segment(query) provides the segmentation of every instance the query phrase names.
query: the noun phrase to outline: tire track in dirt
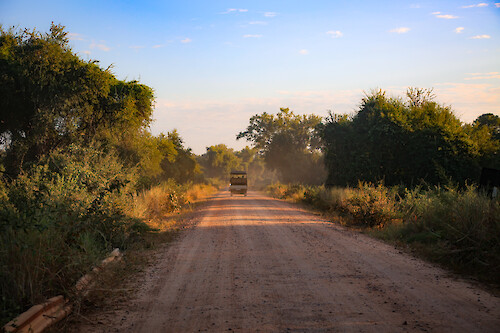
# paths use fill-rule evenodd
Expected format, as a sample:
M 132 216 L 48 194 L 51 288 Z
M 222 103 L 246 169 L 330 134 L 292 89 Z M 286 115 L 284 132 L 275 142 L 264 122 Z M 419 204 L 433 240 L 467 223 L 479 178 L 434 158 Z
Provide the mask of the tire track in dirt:
M 250 192 L 248 197 L 230 197 L 228 193 L 221 192 L 202 209 L 199 222 L 195 228 L 187 231 L 173 244 L 158 255 L 158 260 L 139 281 L 141 289 L 130 304 L 114 316 L 107 314 L 106 318 L 96 318 L 107 325 L 103 328 L 98 325 L 84 327 L 85 331 L 101 332 L 113 330 L 119 332 L 313 332 L 498 332 L 500 325 L 500 299 L 468 283 L 451 278 L 442 270 L 405 254 L 386 244 L 328 222 L 293 205 Z

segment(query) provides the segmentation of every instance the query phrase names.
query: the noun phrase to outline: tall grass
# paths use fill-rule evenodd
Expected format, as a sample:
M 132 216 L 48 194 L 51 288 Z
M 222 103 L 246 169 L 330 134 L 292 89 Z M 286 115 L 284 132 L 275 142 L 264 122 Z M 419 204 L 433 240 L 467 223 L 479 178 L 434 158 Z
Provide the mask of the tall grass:
M 70 295 L 76 281 L 96 264 L 114 247 L 125 249 L 143 240 L 142 236 L 158 226 L 146 223 L 154 216 L 157 222 L 168 213 L 176 212 L 210 192 L 213 187 L 202 185 L 179 185 L 172 182 L 162 184 L 137 194 L 135 187 L 137 179 L 135 170 L 124 167 L 116 155 L 104 152 L 98 147 L 83 148 L 76 145 L 64 151 L 56 151 L 10 182 L 2 181 L 0 187 L 0 326 L 31 306 L 59 294 Z
M 143 220 L 150 227 L 160 231 L 164 231 L 170 227 L 169 219 L 164 219 L 173 213 L 177 213 L 182 209 L 188 208 L 197 202 L 206 198 L 214 193 L 217 189 L 215 186 L 206 184 L 195 184 L 189 183 L 181 185 L 173 181 L 170 181 L 154 186 L 149 189 L 142 191 L 135 196 L 131 215 L 136 218 Z
M 384 240 L 409 247 L 426 258 L 444 265 L 458 272 L 477 277 L 483 281 L 499 284 L 500 268 L 500 202 L 489 198 L 471 186 L 461 190 L 439 187 L 425 190 L 418 188 L 411 190 L 390 189 L 381 185 L 361 183 L 355 188 L 340 188 L 308 187 L 297 185 L 274 184 L 267 189 L 273 197 L 303 202 L 312 205 L 316 208 L 334 215 L 341 223 L 349 226 L 364 227 L 373 235 Z

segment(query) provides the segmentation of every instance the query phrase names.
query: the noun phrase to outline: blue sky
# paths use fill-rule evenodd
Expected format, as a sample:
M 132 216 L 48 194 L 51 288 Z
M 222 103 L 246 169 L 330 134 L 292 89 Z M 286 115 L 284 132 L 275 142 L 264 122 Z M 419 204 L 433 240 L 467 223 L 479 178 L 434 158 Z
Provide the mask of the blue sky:
M 155 121 L 151 129 L 154 134 L 177 128 L 187 145 L 200 155 L 207 146 L 222 143 L 239 150 L 249 143 L 235 140 L 236 133 L 245 129 L 251 116 L 263 112 L 275 113 L 282 107 L 288 107 L 298 113 L 314 113 L 325 117 L 329 109 L 337 113 L 350 113 L 355 111 L 365 91 L 381 88 L 394 95 L 402 94 L 409 87 L 434 88 L 438 101 L 451 106 L 464 122 L 471 122 L 479 115 L 489 112 L 500 115 L 500 2 L 464 1 L 225 1 L 115 1 L 111 0 L 69 1 L 0 0 L 0 23 L 6 28 L 10 26 L 34 28 L 47 32 L 51 21 L 64 25 L 70 34 L 72 49 L 84 59 L 97 59 L 104 68 L 111 64 L 118 79 L 137 80 L 152 87 L 156 96 Z

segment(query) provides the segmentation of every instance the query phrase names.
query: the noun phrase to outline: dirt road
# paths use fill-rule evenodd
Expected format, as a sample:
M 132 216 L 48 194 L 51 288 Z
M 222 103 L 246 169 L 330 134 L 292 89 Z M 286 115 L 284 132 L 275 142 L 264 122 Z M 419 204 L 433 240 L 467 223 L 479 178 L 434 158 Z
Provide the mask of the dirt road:
M 141 282 L 142 288 L 129 307 L 121 309 L 114 320 L 107 318 L 106 327 L 94 326 L 86 329 L 97 331 L 140 332 L 220 332 L 225 331 L 248 332 L 400 332 L 428 331 L 437 332 L 500 332 L 500 299 L 467 283 L 448 277 L 442 270 L 402 253 L 390 246 L 338 226 L 286 203 L 250 192 L 248 197 L 230 197 L 227 192 L 221 192 L 201 211 L 199 223 L 160 255 L 158 263 L 150 269 Z

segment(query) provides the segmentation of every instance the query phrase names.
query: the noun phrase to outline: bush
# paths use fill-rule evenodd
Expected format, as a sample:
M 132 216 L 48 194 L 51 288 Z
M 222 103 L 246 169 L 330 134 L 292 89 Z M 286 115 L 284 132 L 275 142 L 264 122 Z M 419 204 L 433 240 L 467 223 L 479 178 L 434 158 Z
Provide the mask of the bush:
M 491 199 L 470 186 L 462 190 L 438 187 L 424 190 L 421 186 L 411 190 L 390 189 L 381 185 L 374 185 L 366 183 L 359 183 L 357 188 L 335 188 L 294 186 L 279 184 L 274 184 L 268 188 L 269 193 L 275 197 L 308 203 L 316 208 L 336 214 L 343 224 L 366 227 L 374 236 L 394 243 L 403 244 L 415 250 L 426 258 L 461 272 L 478 277 L 483 281 L 497 283 L 500 275 L 500 202 Z
M 108 251 L 114 247 L 126 248 L 128 239 L 138 221 L 126 215 L 127 207 L 132 204 L 135 180 L 133 170 L 125 169 L 114 154 L 102 152 L 96 147 L 85 148 L 73 145 L 67 149 L 56 151 L 43 159 L 9 184 L 4 182 L 0 204 L 0 289 L 2 295 L 1 318 L 3 322 L 27 307 L 41 301 L 50 296 L 68 292 L 77 279 L 85 273 Z
M 382 227 L 391 220 L 397 217 L 394 194 L 387 188 L 380 184 L 376 186 L 368 183 L 363 183 L 359 182 L 358 188 L 347 192 L 347 197 L 341 203 L 340 211 L 349 217 L 350 223 L 370 227 Z
M 418 189 L 408 193 L 399 206 L 404 215 L 404 223 L 399 226 L 399 232 L 397 236 L 400 240 L 420 246 L 419 244 L 427 244 L 426 252 L 432 246 L 432 253 L 428 254 L 438 261 L 459 270 L 464 270 L 471 274 L 477 275 L 500 276 L 500 205 L 498 201 L 493 200 L 478 192 L 475 187 L 470 186 L 463 190 L 436 188 L 429 191 L 422 191 Z

